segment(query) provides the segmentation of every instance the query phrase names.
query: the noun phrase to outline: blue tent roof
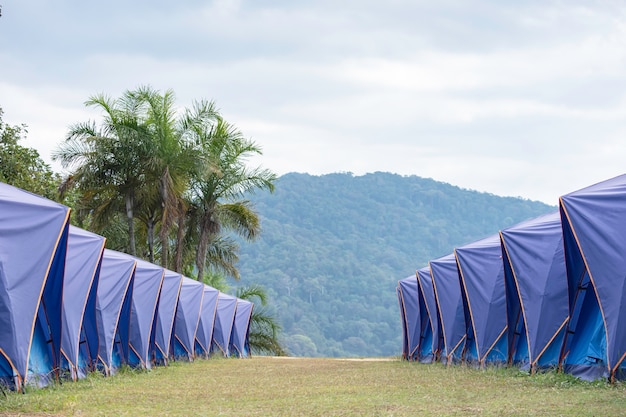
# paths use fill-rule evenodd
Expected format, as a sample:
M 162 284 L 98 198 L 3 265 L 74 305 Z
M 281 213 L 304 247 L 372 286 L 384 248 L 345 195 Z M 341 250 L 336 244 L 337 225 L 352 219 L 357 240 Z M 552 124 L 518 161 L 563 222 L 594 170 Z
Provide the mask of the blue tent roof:
M 86 371 L 94 370 L 98 353 L 98 338 L 96 316 L 96 298 L 101 262 L 106 238 L 70 225 L 65 271 L 63 294 L 63 325 L 62 340 L 63 368 L 69 370 L 70 374 L 73 379 L 84 376 Z
M 0 378 L 20 390 L 31 372 L 39 379 L 54 373 L 60 364 L 62 293 L 65 253 L 67 245 L 69 209 L 62 205 L 0 182 Z
M 159 299 L 155 329 L 155 347 L 154 349 L 157 362 L 167 364 L 167 361 L 170 357 L 170 349 L 176 309 L 183 280 L 183 275 L 166 269 L 164 275 L 162 287 Z
M 482 365 L 488 362 L 507 362 L 507 339 L 505 335 L 507 327 L 504 273 L 500 237 L 496 234 L 473 243 L 460 247 L 455 250 L 462 286 L 464 305 L 467 312 L 466 321 L 471 324 L 468 329 L 464 360 Z
M 113 373 L 122 363 L 126 363 L 128 359 L 129 343 L 130 308 L 133 291 L 133 284 L 135 273 L 136 261 L 128 255 L 105 248 L 103 255 L 97 293 L 97 305 L 96 309 L 99 340 L 99 364 L 107 375 Z
M 130 346 L 129 365 L 144 368 L 151 369 L 151 359 L 149 353 L 153 327 L 156 315 L 158 299 L 165 270 L 161 267 L 139 259 L 137 259 L 135 274 L 132 302 L 130 324 Z
M 417 360 L 419 355 L 419 348 L 421 327 L 418 282 L 416 275 L 399 280 L 397 289 L 403 326 L 403 357 L 410 361 Z
M 248 357 L 250 353 L 249 340 L 249 336 L 250 322 L 254 304 L 246 300 L 237 299 L 237 304 L 230 344 L 231 354 L 235 355 L 241 358 Z
M 558 365 L 565 327 L 568 317 L 568 292 L 561 222 L 559 213 L 555 212 L 528 221 L 501 231 L 501 236 L 505 266 L 505 277 L 507 296 L 508 345 L 509 361 L 531 369 Z
M 195 347 L 196 351 L 196 355 L 200 355 L 205 357 L 209 357 L 212 342 L 213 332 L 217 306 L 218 301 L 219 291 L 205 284 L 204 290 L 204 294 L 199 324 L 196 336 L 196 342 Z
M 432 280 L 430 266 L 419 269 L 417 274 L 420 293 L 423 303 L 421 303 L 422 313 L 422 327 L 420 347 L 420 361 L 427 363 L 437 360 L 439 353 L 440 334 L 439 329 L 439 321 L 437 307 Z
M 626 378 L 625 360 L 626 356 L 626 283 L 626 196 L 626 175 L 622 175 L 560 197 L 560 209 L 562 218 L 569 286 L 570 318 L 564 364 L 565 370 L 584 379 L 594 379 L 599 377 Z
M 178 358 L 184 358 L 190 360 L 194 359 L 195 338 L 200 318 L 205 286 L 203 283 L 184 277 L 179 297 L 175 319 L 174 332 L 175 336 L 172 341 L 174 346 L 173 353 Z
M 230 338 L 233 326 L 237 302 L 236 298 L 220 292 L 217 307 L 213 338 L 213 345 L 222 352 L 224 356 L 229 356 L 230 352 L 229 350 Z
M 462 296 L 455 254 L 451 254 L 446 256 L 430 261 L 431 274 L 439 313 L 441 332 L 443 339 L 442 352 L 441 361 L 448 363 L 461 360 L 467 330 L 464 313 Z

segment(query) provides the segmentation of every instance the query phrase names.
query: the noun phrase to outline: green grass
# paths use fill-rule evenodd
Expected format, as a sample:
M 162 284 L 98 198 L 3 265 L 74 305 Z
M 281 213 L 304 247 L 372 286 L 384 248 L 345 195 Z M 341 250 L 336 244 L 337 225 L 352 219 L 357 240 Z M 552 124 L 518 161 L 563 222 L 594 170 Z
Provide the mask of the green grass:
M 125 371 L 110 379 L 96 374 L 75 383 L 68 382 L 44 389 L 29 389 L 25 395 L 16 393 L 0 394 L 0 415 L 43 416 L 334 416 L 557 416 L 609 416 L 626 415 L 626 384 L 586 383 L 565 375 L 552 372 L 533 376 L 508 368 L 473 369 L 465 366 L 428 365 L 392 360 L 358 360 L 258 357 L 248 360 L 213 359 L 187 363 L 175 363 L 166 368 L 160 367 L 148 372 Z

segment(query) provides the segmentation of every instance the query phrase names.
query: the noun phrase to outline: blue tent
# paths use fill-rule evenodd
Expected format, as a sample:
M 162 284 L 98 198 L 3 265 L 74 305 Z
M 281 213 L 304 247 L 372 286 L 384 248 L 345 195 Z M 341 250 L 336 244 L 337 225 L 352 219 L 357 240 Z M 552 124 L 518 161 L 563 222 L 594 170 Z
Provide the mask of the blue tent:
M 428 363 L 436 361 L 440 352 L 440 343 L 439 321 L 437 307 L 432 280 L 430 266 L 419 269 L 417 275 L 420 294 L 420 300 L 421 318 L 422 324 L 421 328 L 420 355 L 419 362 Z
M 137 259 L 135 274 L 130 321 L 130 350 L 128 360 L 129 365 L 146 369 L 150 369 L 154 358 L 150 358 L 150 346 L 155 342 L 153 330 L 157 312 L 157 305 L 165 271 L 163 268 L 142 260 Z
M 203 300 L 205 284 L 186 277 L 184 277 L 179 297 L 176 314 L 174 328 L 174 336 L 172 339 L 173 348 L 171 350 L 175 357 L 181 359 L 193 360 L 195 356 L 194 352 L 195 346 L 195 338 L 200 318 Z
M 403 330 L 403 358 L 410 361 L 416 361 L 419 357 L 419 349 L 421 326 L 418 281 L 415 275 L 406 278 L 399 281 L 397 289 Z
M 62 354 L 62 368 L 69 371 L 71 378 L 75 380 L 79 377 L 84 377 L 87 371 L 95 370 L 99 348 L 96 315 L 96 297 L 101 263 L 106 238 L 70 225 L 65 271 L 63 294 L 63 326 L 61 350 Z
M 62 205 L 0 182 L 0 379 L 13 388 L 22 389 L 27 380 L 43 385 L 54 375 L 60 364 L 61 331 L 62 325 L 62 292 L 70 210 Z
M 507 311 L 509 361 L 533 372 L 537 369 L 558 365 L 564 334 L 569 312 L 568 305 L 568 292 L 561 222 L 559 213 L 555 212 L 522 223 L 501 231 L 502 252 L 504 257 Z
M 103 256 L 98 286 L 96 308 L 99 342 L 99 361 L 98 366 L 107 375 L 111 375 L 123 363 L 128 363 L 129 352 L 130 320 L 130 314 L 136 265 L 136 261 L 128 255 L 105 248 Z
M 460 361 L 462 357 L 467 330 L 465 319 L 459 276 L 455 254 L 451 254 L 446 256 L 430 261 L 431 274 L 433 282 L 434 291 L 439 313 L 440 325 L 440 330 L 443 340 L 441 347 L 441 361 L 448 364 Z
M 230 354 L 229 348 L 230 340 L 236 308 L 237 302 L 236 298 L 220 292 L 217 307 L 213 338 L 213 350 L 220 350 L 224 356 L 228 357 Z
M 158 305 L 155 332 L 154 345 L 153 350 L 157 363 L 161 363 L 166 365 L 171 353 L 170 348 L 172 338 L 175 316 L 180 292 L 183 280 L 183 275 L 166 269 L 165 272 Z
M 219 293 L 219 291 L 205 284 L 203 302 L 201 311 L 200 320 L 196 334 L 195 350 L 197 356 L 209 357 L 212 341 L 215 318 Z
M 464 307 L 468 329 L 464 355 L 464 360 L 475 363 L 481 366 L 488 362 L 506 362 L 508 358 L 506 333 L 507 323 L 504 277 L 504 269 L 499 233 L 456 249 L 455 250 L 461 282 Z
M 249 338 L 249 333 L 254 304 L 246 300 L 237 299 L 237 304 L 231 337 L 230 346 L 231 355 L 235 355 L 241 358 L 249 357 L 250 353 Z
M 402 338 L 402 358 L 405 359 L 408 357 L 408 339 L 406 325 L 405 310 L 402 302 L 402 298 L 399 284 L 396 288 L 396 293 L 398 300 L 399 309 L 401 318 Z
M 562 196 L 560 203 L 569 287 L 570 318 L 566 343 L 563 353 L 562 365 L 565 371 L 586 380 L 606 377 L 612 380 L 626 378 L 626 270 L 626 174 Z

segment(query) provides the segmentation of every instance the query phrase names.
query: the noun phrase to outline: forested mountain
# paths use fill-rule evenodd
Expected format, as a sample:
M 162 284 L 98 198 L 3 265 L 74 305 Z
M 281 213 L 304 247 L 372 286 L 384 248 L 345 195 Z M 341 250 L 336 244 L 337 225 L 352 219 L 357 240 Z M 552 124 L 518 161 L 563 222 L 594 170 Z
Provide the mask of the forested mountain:
M 399 355 L 401 351 L 401 331 L 399 311 L 395 289 L 398 280 L 414 274 L 430 260 L 451 253 L 454 248 L 498 232 L 500 229 L 557 209 L 542 203 L 472 191 L 429 179 L 378 172 L 361 176 L 344 173 L 317 176 L 295 173 L 286 174 L 278 179 L 275 192 L 250 196 L 262 220 L 262 235 L 254 243 L 241 243 L 240 270 L 243 283 L 258 283 L 266 286 L 284 329 L 284 340 L 291 354 L 299 356 L 384 356 Z

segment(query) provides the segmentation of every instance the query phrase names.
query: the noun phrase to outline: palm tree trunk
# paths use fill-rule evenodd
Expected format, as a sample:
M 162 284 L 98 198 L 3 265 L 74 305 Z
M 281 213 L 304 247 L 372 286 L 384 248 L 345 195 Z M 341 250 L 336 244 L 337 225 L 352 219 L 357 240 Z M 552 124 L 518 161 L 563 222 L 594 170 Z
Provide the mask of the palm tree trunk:
M 198 275 L 197 277 L 198 281 L 203 281 L 204 268 L 205 264 L 208 245 L 208 231 L 206 228 L 202 228 L 200 234 L 199 243 L 198 241 L 196 256 L 196 266 L 198 271 Z
M 175 261 L 174 270 L 180 273 L 182 272 L 183 254 L 184 247 L 185 229 L 185 215 L 184 202 L 181 200 L 179 204 L 178 224 L 177 235 L 175 251 Z
M 159 234 L 161 245 L 161 266 L 166 269 L 168 264 L 169 250 L 168 234 L 170 225 L 169 219 L 168 206 L 169 202 L 168 189 L 166 182 L 169 175 L 169 168 L 166 167 L 160 181 L 160 189 L 162 208 L 162 213 L 161 228 Z
M 136 256 L 136 244 L 135 240 L 134 217 L 133 209 L 134 203 L 134 191 L 132 190 L 126 194 L 125 203 L 128 228 L 129 240 L 129 251 L 132 256 Z
M 149 255 L 149 259 L 150 263 L 154 263 L 154 234 L 155 222 L 151 219 L 150 219 L 147 224 L 147 234 Z
M 169 249 L 169 244 L 168 235 L 166 227 L 162 223 L 161 228 L 159 235 L 161 243 L 161 266 L 166 269 L 168 265 Z
M 211 208 L 212 209 L 207 209 L 200 222 L 200 233 L 196 255 L 196 265 L 198 269 L 198 281 L 202 281 L 208 248 L 208 246 L 212 239 L 219 235 L 220 229 L 220 225 L 212 219 L 215 214 L 215 210 Z

